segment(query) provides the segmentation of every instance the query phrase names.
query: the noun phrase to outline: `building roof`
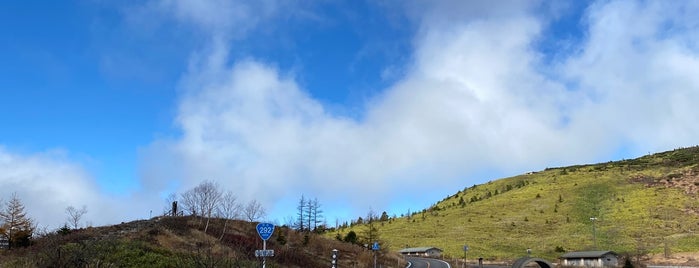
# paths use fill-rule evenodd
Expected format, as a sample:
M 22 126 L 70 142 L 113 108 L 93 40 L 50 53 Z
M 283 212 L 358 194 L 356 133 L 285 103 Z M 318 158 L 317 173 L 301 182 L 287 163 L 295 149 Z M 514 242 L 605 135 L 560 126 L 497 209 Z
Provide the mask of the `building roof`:
M 570 252 L 565 254 L 560 257 L 566 259 L 585 258 L 598 258 L 608 254 L 618 255 L 615 252 L 611 251 L 579 251 L 577 252 Z
M 427 250 L 435 249 L 441 252 L 442 250 L 438 248 L 434 247 L 417 247 L 415 248 L 407 248 L 400 250 L 399 249 L 399 253 L 423 253 L 429 251 Z

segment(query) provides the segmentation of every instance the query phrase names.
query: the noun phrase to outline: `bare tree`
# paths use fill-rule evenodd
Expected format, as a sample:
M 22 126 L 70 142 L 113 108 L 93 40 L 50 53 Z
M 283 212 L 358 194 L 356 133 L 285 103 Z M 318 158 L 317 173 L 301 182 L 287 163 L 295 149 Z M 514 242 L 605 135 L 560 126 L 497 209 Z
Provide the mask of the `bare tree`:
M 87 213 L 87 209 L 85 205 L 83 205 L 81 209 L 77 209 L 72 206 L 70 206 L 66 208 L 67 220 L 69 224 L 74 228 L 72 229 L 78 229 L 79 227 L 80 221 L 85 214 Z
M 205 217 L 206 221 L 204 232 L 208 230 L 209 223 L 212 215 L 222 199 L 222 192 L 218 184 L 210 181 L 204 181 L 194 188 L 187 191 L 181 195 L 183 208 L 192 214 L 200 217 L 200 225 Z
M 28 245 L 34 230 L 33 222 L 26 214 L 24 205 L 22 203 L 14 192 L 11 198 L 6 204 L 4 208 L 0 210 L 0 219 L 3 223 L 0 227 L 0 232 L 8 238 L 10 243 L 10 247 L 18 245 Z
M 312 214 L 314 209 L 312 200 L 309 198 L 305 201 L 307 201 L 305 214 L 306 220 L 306 227 L 308 232 L 310 232 L 312 229 L 312 221 L 313 217 Z
M 205 232 L 208 230 L 209 222 L 212 215 L 214 211 L 218 206 L 223 194 L 218 184 L 213 182 L 205 181 L 199 185 L 195 188 L 195 192 L 200 196 L 199 200 L 201 200 L 199 204 L 202 215 L 206 217 L 206 225 L 204 231 Z
M 314 198 L 312 202 L 312 219 L 313 217 L 312 223 L 314 224 L 313 228 L 315 232 L 316 231 L 318 230 L 318 225 L 324 222 L 323 219 L 323 211 L 320 209 L 321 205 L 318 200 L 317 198 Z
M 252 201 L 251 201 L 244 207 L 243 212 L 245 218 L 251 222 L 253 222 L 262 218 L 266 215 L 266 212 L 259 202 L 253 199 Z
M 305 195 L 302 195 L 299 201 L 299 203 L 297 207 L 297 214 L 298 218 L 297 219 L 296 228 L 297 230 L 302 232 L 305 230 L 304 225 L 305 227 L 304 223 L 306 220 L 305 214 L 306 206 L 306 200 L 304 196 Z
M 220 203 L 217 209 L 217 212 L 220 217 L 224 218 L 224 226 L 219 240 L 223 239 L 224 233 L 225 235 L 228 220 L 237 219 L 240 215 L 241 205 L 237 201 L 237 197 L 229 190 L 222 198 Z
M 201 213 L 198 209 L 198 197 L 195 193 L 193 189 L 191 189 L 181 194 L 181 200 L 182 210 L 187 212 L 188 214 L 193 216 L 197 216 Z

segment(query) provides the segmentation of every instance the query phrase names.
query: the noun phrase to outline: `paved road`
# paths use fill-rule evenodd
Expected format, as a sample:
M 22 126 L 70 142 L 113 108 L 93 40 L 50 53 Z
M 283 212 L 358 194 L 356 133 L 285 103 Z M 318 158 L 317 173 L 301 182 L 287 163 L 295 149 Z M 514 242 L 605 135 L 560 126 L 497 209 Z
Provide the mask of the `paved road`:
M 424 258 L 408 257 L 407 260 L 408 261 L 410 265 L 407 267 L 412 268 L 451 268 L 451 266 L 447 263 L 443 261 L 434 259 Z

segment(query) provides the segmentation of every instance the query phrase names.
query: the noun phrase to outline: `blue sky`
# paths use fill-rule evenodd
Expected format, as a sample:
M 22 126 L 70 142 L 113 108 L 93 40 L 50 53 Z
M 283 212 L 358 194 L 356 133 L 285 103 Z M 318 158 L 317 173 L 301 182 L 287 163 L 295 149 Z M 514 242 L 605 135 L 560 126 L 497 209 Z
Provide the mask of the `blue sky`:
M 62 224 L 64 207 L 87 205 L 89 221 L 101 225 L 161 213 L 165 195 L 186 190 L 204 180 L 215 180 L 245 202 L 256 199 L 269 210 L 269 219 L 283 224 L 301 195 L 319 198 L 331 223 L 366 214 L 369 209 L 397 214 L 419 210 L 467 186 L 546 167 L 615 160 L 697 144 L 697 115 L 693 103 L 699 100 L 699 49 L 697 4 L 690 2 L 642 1 L 251 1 L 229 0 L 186 1 L 178 0 L 126 1 L 5 1 L 0 8 L 0 198 L 17 191 L 39 223 L 51 227 Z

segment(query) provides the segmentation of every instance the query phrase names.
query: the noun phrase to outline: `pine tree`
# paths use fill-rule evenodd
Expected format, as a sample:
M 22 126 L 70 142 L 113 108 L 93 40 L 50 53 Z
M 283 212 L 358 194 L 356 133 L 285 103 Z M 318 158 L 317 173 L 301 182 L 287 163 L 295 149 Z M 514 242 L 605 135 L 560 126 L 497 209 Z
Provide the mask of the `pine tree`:
M 34 230 L 33 221 L 27 217 L 24 206 L 21 201 L 17 196 L 14 192 L 12 198 L 6 202 L 4 209 L 0 209 L 0 220 L 2 220 L 2 224 L 0 228 L 0 232 L 9 239 L 10 247 L 21 246 L 28 246 L 30 241 L 29 240 L 32 235 Z
M 389 218 L 386 211 L 383 211 L 381 217 L 380 216 L 380 221 L 385 222 L 383 221 L 388 221 L 389 219 Z

